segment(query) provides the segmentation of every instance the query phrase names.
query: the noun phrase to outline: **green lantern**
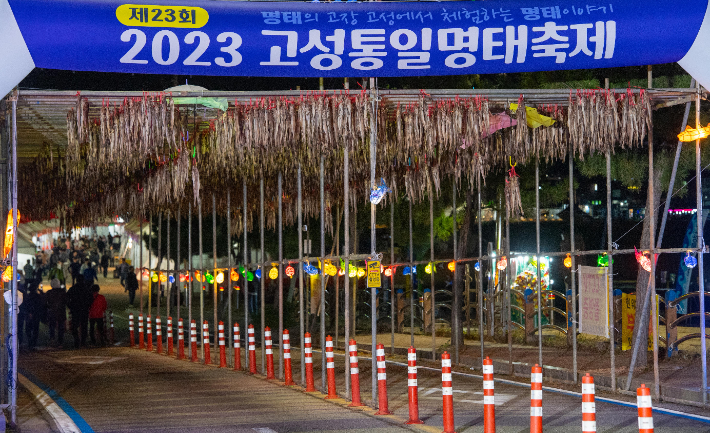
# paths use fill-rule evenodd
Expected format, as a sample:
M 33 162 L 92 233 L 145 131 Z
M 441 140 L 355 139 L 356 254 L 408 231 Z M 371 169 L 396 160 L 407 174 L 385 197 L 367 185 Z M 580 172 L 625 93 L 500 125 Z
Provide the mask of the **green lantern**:
M 248 281 L 253 281 L 254 277 L 254 274 L 251 272 L 247 272 L 246 277 Z
M 213 284 L 214 282 L 214 276 L 209 273 L 206 273 L 205 277 L 208 284 Z
M 602 254 L 598 255 L 597 262 L 598 267 L 608 267 L 609 265 L 609 258 L 606 252 Z

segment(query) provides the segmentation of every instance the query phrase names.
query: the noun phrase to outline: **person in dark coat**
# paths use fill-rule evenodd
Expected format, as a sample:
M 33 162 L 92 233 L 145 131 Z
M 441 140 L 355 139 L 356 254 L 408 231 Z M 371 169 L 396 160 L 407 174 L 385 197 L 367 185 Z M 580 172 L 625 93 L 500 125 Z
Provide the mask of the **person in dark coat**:
M 47 305 L 47 316 L 49 331 L 49 339 L 54 341 L 55 331 L 57 332 L 57 338 L 56 345 L 61 347 L 63 345 L 66 322 L 67 291 L 57 278 L 51 281 L 51 289 L 46 293 Z
M 130 266 L 126 277 L 125 284 L 125 290 L 129 295 L 129 302 L 132 307 L 134 304 L 135 296 L 136 292 L 139 288 L 139 284 L 135 272 L 134 267 Z
M 103 274 L 104 278 L 107 278 L 107 274 L 108 270 L 110 257 L 107 251 L 104 251 L 101 257 L 100 262 L 101 267 L 103 271 Z
M 87 284 L 82 275 L 77 276 L 76 283 L 67 291 L 67 305 L 72 316 L 71 325 L 71 330 L 74 340 L 75 349 L 81 346 L 86 346 L 88 334 L 89 310 L 93 301 L 93 295 L 90 290 L 90 285 Z
M 38 288 L 37 284 L 31 284 L 28 288 L 28 293 L 26 298 L 22 304 L 26 304 L 28 348 L 34 349 L 37 342 L 40 322 L 45 318 L 45 304 L 44 295 Z

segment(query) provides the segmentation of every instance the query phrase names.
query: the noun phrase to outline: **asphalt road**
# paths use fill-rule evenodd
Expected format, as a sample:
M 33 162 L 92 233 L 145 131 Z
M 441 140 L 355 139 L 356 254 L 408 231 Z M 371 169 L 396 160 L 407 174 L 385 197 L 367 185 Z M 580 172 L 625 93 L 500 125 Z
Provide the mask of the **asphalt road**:
M 21 354 L 20 367 L 28 376 L 57 392 L 95 432 L 233 432 L 366 431 L 370 432 L 401 431 L 409 427 L 402 424 L 408 418 L 406 366 L 387 363 L 389 408 L 395 415 L 385 417 L 373 416 L 371 409 L 348 409 L 346 400 L 323 400 L 322 395 L 308 395 L 298 388 L 289 389 L 272 382 L 240 372 L 192 363 L 134 349 L 115 347 L 79 350 L 45 350 Z M 455 424 L 457 432 L 477 432 L 483 429 L 483 405 L 482 380 L 474 374 L 461 371 L 453 376 Z M 498 432 L 525 432 L 529 431 L 530 391 L 524 384 L 496 383 L 496 423 Z M 562 432 L 581 431 L 581 397 L 545 389 L 542 396 L 545 432 Z M 442 431 L 441 372 L 433 365 L 429 368 L 419 367 L 420 418 L 427 424 L 413 428 L 429 432 Z M 632 407 L 598 401 L 596 407 L 598 432 L 637 432 L 637 413 L 632 398 L 626 398 Z M 710 423 L 673 415 L 654 413 L 655 431 L 692 432 L 710 432 Z M 361 354 L 360 365 L 363 402 L 370 403 L 370 361 Z M 345 397 L 344 357 L 336 355 L 338 393 Z M 321 388 L 320 353 L 314 352 L 316 387 Z M 300 383 L 299 353 L 294 349 L 294 378 Z

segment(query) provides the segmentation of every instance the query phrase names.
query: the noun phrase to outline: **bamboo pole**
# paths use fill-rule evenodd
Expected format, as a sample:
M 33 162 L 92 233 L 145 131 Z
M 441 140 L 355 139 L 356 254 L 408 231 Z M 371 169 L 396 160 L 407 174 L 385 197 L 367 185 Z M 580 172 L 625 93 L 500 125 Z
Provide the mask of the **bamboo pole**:
M 227 274 L 225 278 L 229 283 L 227 287 L 228 321 L 227 326 L 226 326 L 229 337 L 227 341 L 229 342 L 233 341 L 234 334 L 233 331 L 232 303 L 232 290 L 233 292 L 231 276 L 232 268 L 231 254 L 232 250 L 231 231 L 231 202 L 230 189 L 227 189 L 227 235 Z M 226 344 L 229 348 L 229 360 L 230 366 L 234 361 L 234 344 Z
M 192 318 L 192 302 L 194 287 L 194 273 L 193 268 L 192 245 L 192 221 L 193 217 L 192 210 L 192 204 L 193 200 L 189 200 L 188 207 L 188 269 L 186 283 L 188 289 L 186 295 L 188 296 L 187 301 L 188 318 L 187 325 L 189 327 L 191 326 Z M 190 357 L 193 357 L 192 346 L 190 343 Z
M 246 178 L 243 181 L 243 202 L 242 206 L 243 224 L 243 258 L 244 262 L 243 266 L 244 270 L 243 278 L 244 286 L 243 288 L 244 292 L 244 328 L 248 330 L 249 320 L 249 310 L 248 287 L 248 281 L 247 277 L 248 267 L 247 223 L 247 189 Z M 246 368 L 249 372 L 251 367 L 249 364 L 249 356 L 245 356 L 245 362 Z M 245 332 L 245 342 L 247 342 L 247 335 Z M 248 347 L 248 344 L 244 345 Z
M 433 195 L 433 186 L 431 180 L 429 180 L 429 200 L 430 234 L 430 261 L 431 271 L 430 276 L 431 298 L 431 302 L 432 350 L 432 360 L 436 361 L 436 307 L 435 286 L 434 243 L 434 230 L 433 223 L 434 219 L 433 214 L 433 208 L 434 204 Z
M 538 309 L 537 313 L 538 317 L 538 363 L 540 367 L 543 367 L 542 343 L 543 338 L 542 319 L 541 283 L 541 262 L 540 264 L 541 252 L 540 215 L 539 182 L 539 152 L 536 156 L 535 169 L 535 177 L 536 221 L 536 264 L 537 280 L 536 284 Z
M 298 230 L 298 263 L 299 295 L 299 322 L 301 342 L 300 358 L 301 364 L 301 382 L 302 386 L 306 387 L 305 370 L 304 342 L 305 335 L 304 312 L 304 298 L 303 275 L 303 220 L 302 197 L 302 171 L 300 163 L 297 170 L 297 208 Z
M 265 262 L 264 251 L 265 239 L 264 235 L 265 229 L 264 194 L 264 179 L 262 174 L 260 181 L 260 256 L 259 261 L 261 265 L 260 292 L 261 332 L 261 358 L 262 374 L 266 375 L 267 373 L 265 357 L 265 295 L 265 281 L 266 279 L 264 263 Z
M 459 364 L 460 342 L 460 302 L 460 295 L 458 285 L 457 273 L 458 269 L 457 262 L 458 257 L 457 244 L 457 196 L 456 179 L 454 179 L 452 183 L 453 197 L 453 207 L 452 214 L 453 222 L 452 226 L 453 242 L 453 256 L 455 265 L 453 275 L 453 302 L 451 318 L 452 316 L 452 337 L 454 340 L 454 363 Z
M 160 316 L 161 296 L 163 282 L 160 279 L 160 274 L 162 267 L 162 216 L 163 216 L 162 212 L 159 212 L 158 217 L 158 228 L 157 251 L 157 257 L 156 272 L 158 275 L 158 286 L 157 293 L 156 314 L 158 317 Z
M 656 217 L 655 210 L 654 187 L 653 146 L 653 122 L 651 119 L 651 125 L 648 132 L 649 157 L 649 198 L 650 202 L 649 209 L 649 229 L 650 233 L 649 240 L 649 248 L 651 255 L 650 289 L 652 293 L 652 301 L 651 306 L 653 349 L 654 391 L 656 398 L 660 400 L 660 386 L 658 356 L 658 315 L 656 297 L 656 287 L 655 283 L 656 267 L 655 234 Z M 611 345 L 612 361 L 614 352 L 614 343 L 612 338 Z M 612 379 L 615 379 L 615 372 L 612 364 Z M 610 313 L 613 319 L 613 308 Z M 649 115 L 652 117 L 652 111 Z M 702 236 L 699 233 L 698 237 Z
M 213 225 L 212 229 L 213 239 L 213 268 L 212 272 L 213 276 L 213 327 L 214 331 L 213 344 L 214 346 L 213 353 L 219 353 L 219 343 L 217 325 L 218 327 L 218 285 L 216 280 L 217 274 L 217 232 L 216 225 L 217 227 L 216 212 L 216 199 L 214 191 L 212 194 L 212 221 Z
M 570 300 L 572 318 L 567 323 L 571 323 L 572 343 L 572 358 L 573 381 L 577 384 L 577 371 L 578 367 L 577 350 L 577 324 L 576 269 L 576 256 L 571 254 L 570 278 L 571 294 L 571 302 Z M 575 231 L 574 233 L 575 223 L 574 214 L 576 209 L 574 197 L 574 180 L 573 176 L 574 166 L 574 155 L 573 144 L 569 143 L 569 171 L 568 175 L 570 222 L 570 251 L 575 252 Z
M 480 176 L 477 179 L 477 190 L 478 236 L 478 243 L 479 257 L 478 261 L 479 265 L 477 270 L 478 276 L 478 297 L 477 301 L 478 305 L 477 309 L 477 313 L 479 324 L 479 340 L 481 359 L 484 360 L 484 337 L 483 292 L 482 267 L 481 263 L 483 255 L 482 226 L 481 197 L 481 181 Z
M 325 279 L 326 281 L 325 265 L 323 258 L 325 255 L 325 221 L 324 162 L 324 157 L 321 155 L 320 162 L 319 178 L 320 200 L 320 273 L 319 277 L 320 281 L 320 344 L 322 352 L 321 361 L 322 366 L 321 371 L 321 384 L 323 392 L 327 392 L 326 373 L 325 340 L 326 336 L 325 325 Z
M 279 295 L 278 299 L 279 330 L 278 341 L 280 342 L 279 347 L 279 371 L 278 376 L 282 381 L 284 378 L 284 349 L 282 340 L 284 331 L 283 305 L 284 301 L 283 296 L 283 201 L 282 178 L 282 173 L 278 172 L 278 192 L 277 190 L 278 197 L 278 285 Z
M 410 292 L 410 345 L 414 347 L 414 325 L 415 311 L 414 294 L 416 289 L 415 284 L 415 274 L 413 246 L 413 230 L 412 207 L 412 200 L 410 196 L 408 201 L 409 207 L 409 263 L 411 287 Z
M 350 245 L 350 225 L 349 181 L 349 151 L 347 142 L 343 147 L 343 208 L 344 230 L 344 305 L 344 344 L 349 346 L 350 334 L 350 287 L 349 283 Z M 350 395 L 350 361 L 349 350 L 345 350 L 345 354 L 344 361 L 345 367 L 344 371 L 346 388 L 346 395 Z
M 170 233 L 171 235 L 170 226 L 170 217 L 168 213 L 167 222 L 167 235 L 166 256 L 167 264 L 166 262 L 167 274 L 167 279 L 166 302 L 166 318 L 170 316 L 171 292 L 171 288 L 170 277 L 172 275 L 171 271 L 170 260 Z
M 395 350 L 395 307 L 396 295 L 394 285 L 394 269 L 393 265 L 394 261 L 394 204 L 395 198 L 393 193 L 390 198 L 390 271 L 391 269 L 389 285 L 390 283 L 390 293 L 391 337 L 391 352 L 394 356 Z
M 17 334 L 18 326 L 17 320 L 18 310 L 18 291 L 17 278 L 12 277 L 10 286 L 11 292 L 11 306 L 12 316 L 10 332 L 13 335 L 11 344 L 13 353 L 16 355 L 12 357 L 12 383 L 10 387 L 10 401 L 11 423 L 16 426 L 17 420 L 17 364 L 19 349 Z M 17 192 L 17 98 L 19 93 L 16 89 L 15 95 L 12 98 L 12 131 L 11 154 L 11 166 L 12 170 L 10 180 L 10 189 L 13 233 L 17 234 L 18 223 Z M 17 248 L 17 239 L 12 246 L 12 269 L 16 272 L 18 263 Z
M 370 188 L 374 188 L 376 184 L 375 178 L 376 172 L 377 121 L 377 108 L 378 104 L 377 85 L 377 78 L 370 78 L 370 92 L 372 107 L 370 146 Z M 377 399 L 377 365 L 376 361 L 377 331 L 377 292 L 376 288 L 371 288 L 371 347 L 371 374 L 372 386 L 371 391 L 373 407 L 379 407 L 376 403 Z M 375 230 L 376 220 L 376 205 L 370 202 L 370 228 L 371 256 L 377 255 L 376 244 L 376 234 Z
M 704 253 L 700 252 L 698 255 L 699 283 L 699 293 L 700 332 L 702 379 L 701 389 L 703 397 L 703 405 L 707 404 L 707 394 L 708 389 L 707 378 L 707 360 L 706 331 L 704 271 L 703 265 L 704 261 Z M 701 175 L 702 171 L 701 166 L 700 139 L 696 139 L 696 184 L 697 228 L 697 248 L 700 250 L 704 245 L 703 226 L 702 219 L 703 203 Z M 700 128 L 700 84 L 696 83 L 697 92 L 695 104 L 696 112 L 696 128 Z
M 140 226 L 139 233 L 140 251 L 139 256 L 140 264 L 138 268 L 139 276 L 138 274 L 139 284 L 139 297 L 140 315 L 143 315 L 143 301 L 144 303 L 143 294 L 143 241 L 142 236 L 143 228 L 144 216 L 140 215 Z
M 200 285 L 200 320 L 197 327 L 199 331 L 204 321 L 204 296 L 206 279 L 205 281 L 205 272 L 203 248 L 203 237 L 202 214 L 202 208 L 201 195 L 198 199 L 198 241 L 201 281 L 199 281 Z M 198 341 L 202 341 L 200 352 L 200 357 L 204 360 L 205 349 L 204 338 L 201 337 L 198 331 Z
M 152 268 L 151 264 L 152 260 L 152 246 L 153 224 L 153 215 L 151 210 L 150 214 L 149 225 L 148 253 L 148 267 L 149 271 L 148 276 L 148 316 L 151 316 L 152 310 L 152 276 L 150 271 Z
M 612 239 L 611 212 L 612 211 L 611 204 L 611 165 L 610 152 L 606 152 L 606 162 L 607 176 L 606 183 L 607 189 L 606 193 L 607 217 L 607 255 L 609 260 L 608 267 L 608 282 L 609 312 L 610 318 L 609 322 L 610 330 L 610 363 L 611 387 L 614 392 L 616 391 L 616 378 L 615 361 L 614 338 L 614 320 L 613 277 L 613 256 Z M 651 225 L 651 233 L 650 238 L 653 239 L 653 225 Z M 651 178 L 650 185 L 654 182 Z M 653 245 L 653 240 L 650 244 Z
M 180 272 L 181 265 L 180 258 L 181 260 L 180 248 L 181 226 L 181 210 L 178 206 L 177 215 L 177 223 L 176 246 L 176 260 L 175 267 L 176 295 L 177 303 L 176 301 L 177 317 L 179 321 L 181 314 L 181 295 L 180 278 L 181 270 Z

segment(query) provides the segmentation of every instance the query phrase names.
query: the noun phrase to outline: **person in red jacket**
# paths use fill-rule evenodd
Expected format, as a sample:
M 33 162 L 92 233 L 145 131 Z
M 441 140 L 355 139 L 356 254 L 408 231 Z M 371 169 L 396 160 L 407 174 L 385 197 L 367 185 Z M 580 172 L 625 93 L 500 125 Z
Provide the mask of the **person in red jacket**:
M 107 302 L 104 296 L 99 293 L 100 289 L 99 285 L 95 284 L 90 288 L 93 294 L 93 301 L 89 311 L 89 324 L 90 322 L 89 333 L 92 345 L 96 345 L 95 329 L 93 328 L 97 327 L 99 336 L 100 345 L 103 346 L 106 340 L 104 326 L 104 314 L 107 308 Z

